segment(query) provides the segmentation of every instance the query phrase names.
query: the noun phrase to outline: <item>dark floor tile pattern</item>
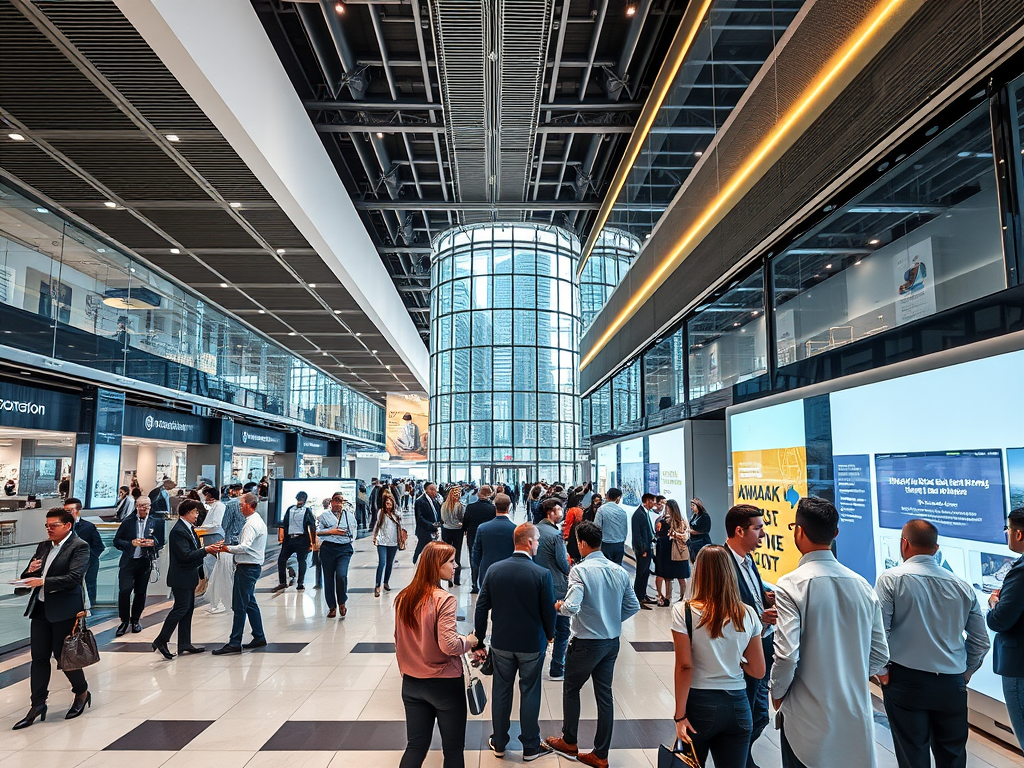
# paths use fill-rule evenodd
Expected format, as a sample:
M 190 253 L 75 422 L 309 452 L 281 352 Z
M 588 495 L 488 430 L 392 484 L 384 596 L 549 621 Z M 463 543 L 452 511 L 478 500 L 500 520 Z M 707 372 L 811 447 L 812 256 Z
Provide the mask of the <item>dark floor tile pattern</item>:
M 179 751 L 216 721 L 175 720 L 147 720 L 106 747 L 104 751 Z
M 631 641 L 630 644 L 636 652 L 640 653 L 655 652 L 674 652 L 674 646 L 672 642 L 668 641 Z
M 101 649 L 106 652 L 121 652 L 152 653 L 153 649 L 150 642 L 115 641 Z M 252 652 L 296 654 L 304 650 L 308 643 L 300 642 L 271 642 L 264 648 L 251 649 Z M 217 647 L 217 643 L 204 646 L 208 650 Z M 176 647 L 172 642 L 170 649 L 176 652 Z
M 395 654 L 395 644 L 386 642 L 361 642 L 356 644 L 352 650 L 352 653 L 370 653 Z

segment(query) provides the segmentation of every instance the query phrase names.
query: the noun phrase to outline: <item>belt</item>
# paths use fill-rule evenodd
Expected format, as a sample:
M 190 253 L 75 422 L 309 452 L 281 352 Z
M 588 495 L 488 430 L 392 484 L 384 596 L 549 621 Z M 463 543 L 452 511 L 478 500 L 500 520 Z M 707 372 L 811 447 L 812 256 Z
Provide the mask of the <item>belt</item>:
M 244 568 L 248 567 L 255 568 L 260 568 L 263 566 L 253 563 L 236 563 L 235 566 L 237 568 Z
M 304 533 L 300 533 L 298 534 L 289 534 L 289 538 L 297 538 L 305 536 L 305 534 Z

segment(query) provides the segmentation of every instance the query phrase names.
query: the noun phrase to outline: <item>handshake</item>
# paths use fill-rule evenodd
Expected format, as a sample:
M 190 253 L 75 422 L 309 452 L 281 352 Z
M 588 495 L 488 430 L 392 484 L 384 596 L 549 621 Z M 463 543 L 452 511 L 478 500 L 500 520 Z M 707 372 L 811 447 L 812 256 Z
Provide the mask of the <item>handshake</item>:
M 228 551 L 228 546 L 225 540 L 220 541 L 205 547 L 205 551 L 209 554 L 214 555 L 226 552 Z

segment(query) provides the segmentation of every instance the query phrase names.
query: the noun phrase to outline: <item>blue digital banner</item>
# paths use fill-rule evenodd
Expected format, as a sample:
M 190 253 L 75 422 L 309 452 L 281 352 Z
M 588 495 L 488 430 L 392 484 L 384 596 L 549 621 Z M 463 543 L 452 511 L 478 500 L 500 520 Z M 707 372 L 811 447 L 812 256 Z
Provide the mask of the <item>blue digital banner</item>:
M 649 463 L 646 465 L 647 477 L 647 492 L 656 495 L 660 494 L 660 463 Z
M 870 464 L 870 457 L 866 455 L 833 457 L 835 504 L 840 517 L 839 536 L 836 540 L 836 553 L 839 560 L 874 585 L 875 579 L 875 564 Z

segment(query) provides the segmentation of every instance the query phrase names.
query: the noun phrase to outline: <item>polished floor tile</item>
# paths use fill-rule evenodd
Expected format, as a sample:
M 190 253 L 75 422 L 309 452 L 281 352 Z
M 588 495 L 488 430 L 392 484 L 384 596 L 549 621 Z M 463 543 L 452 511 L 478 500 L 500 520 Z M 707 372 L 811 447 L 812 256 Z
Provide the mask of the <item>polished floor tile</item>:
M 148 720 L 104 748 L 109 751 L 142 751 L 146 750 L 165 751 L 179 751 L 214 723 L 214 721 L 184 720 Z

